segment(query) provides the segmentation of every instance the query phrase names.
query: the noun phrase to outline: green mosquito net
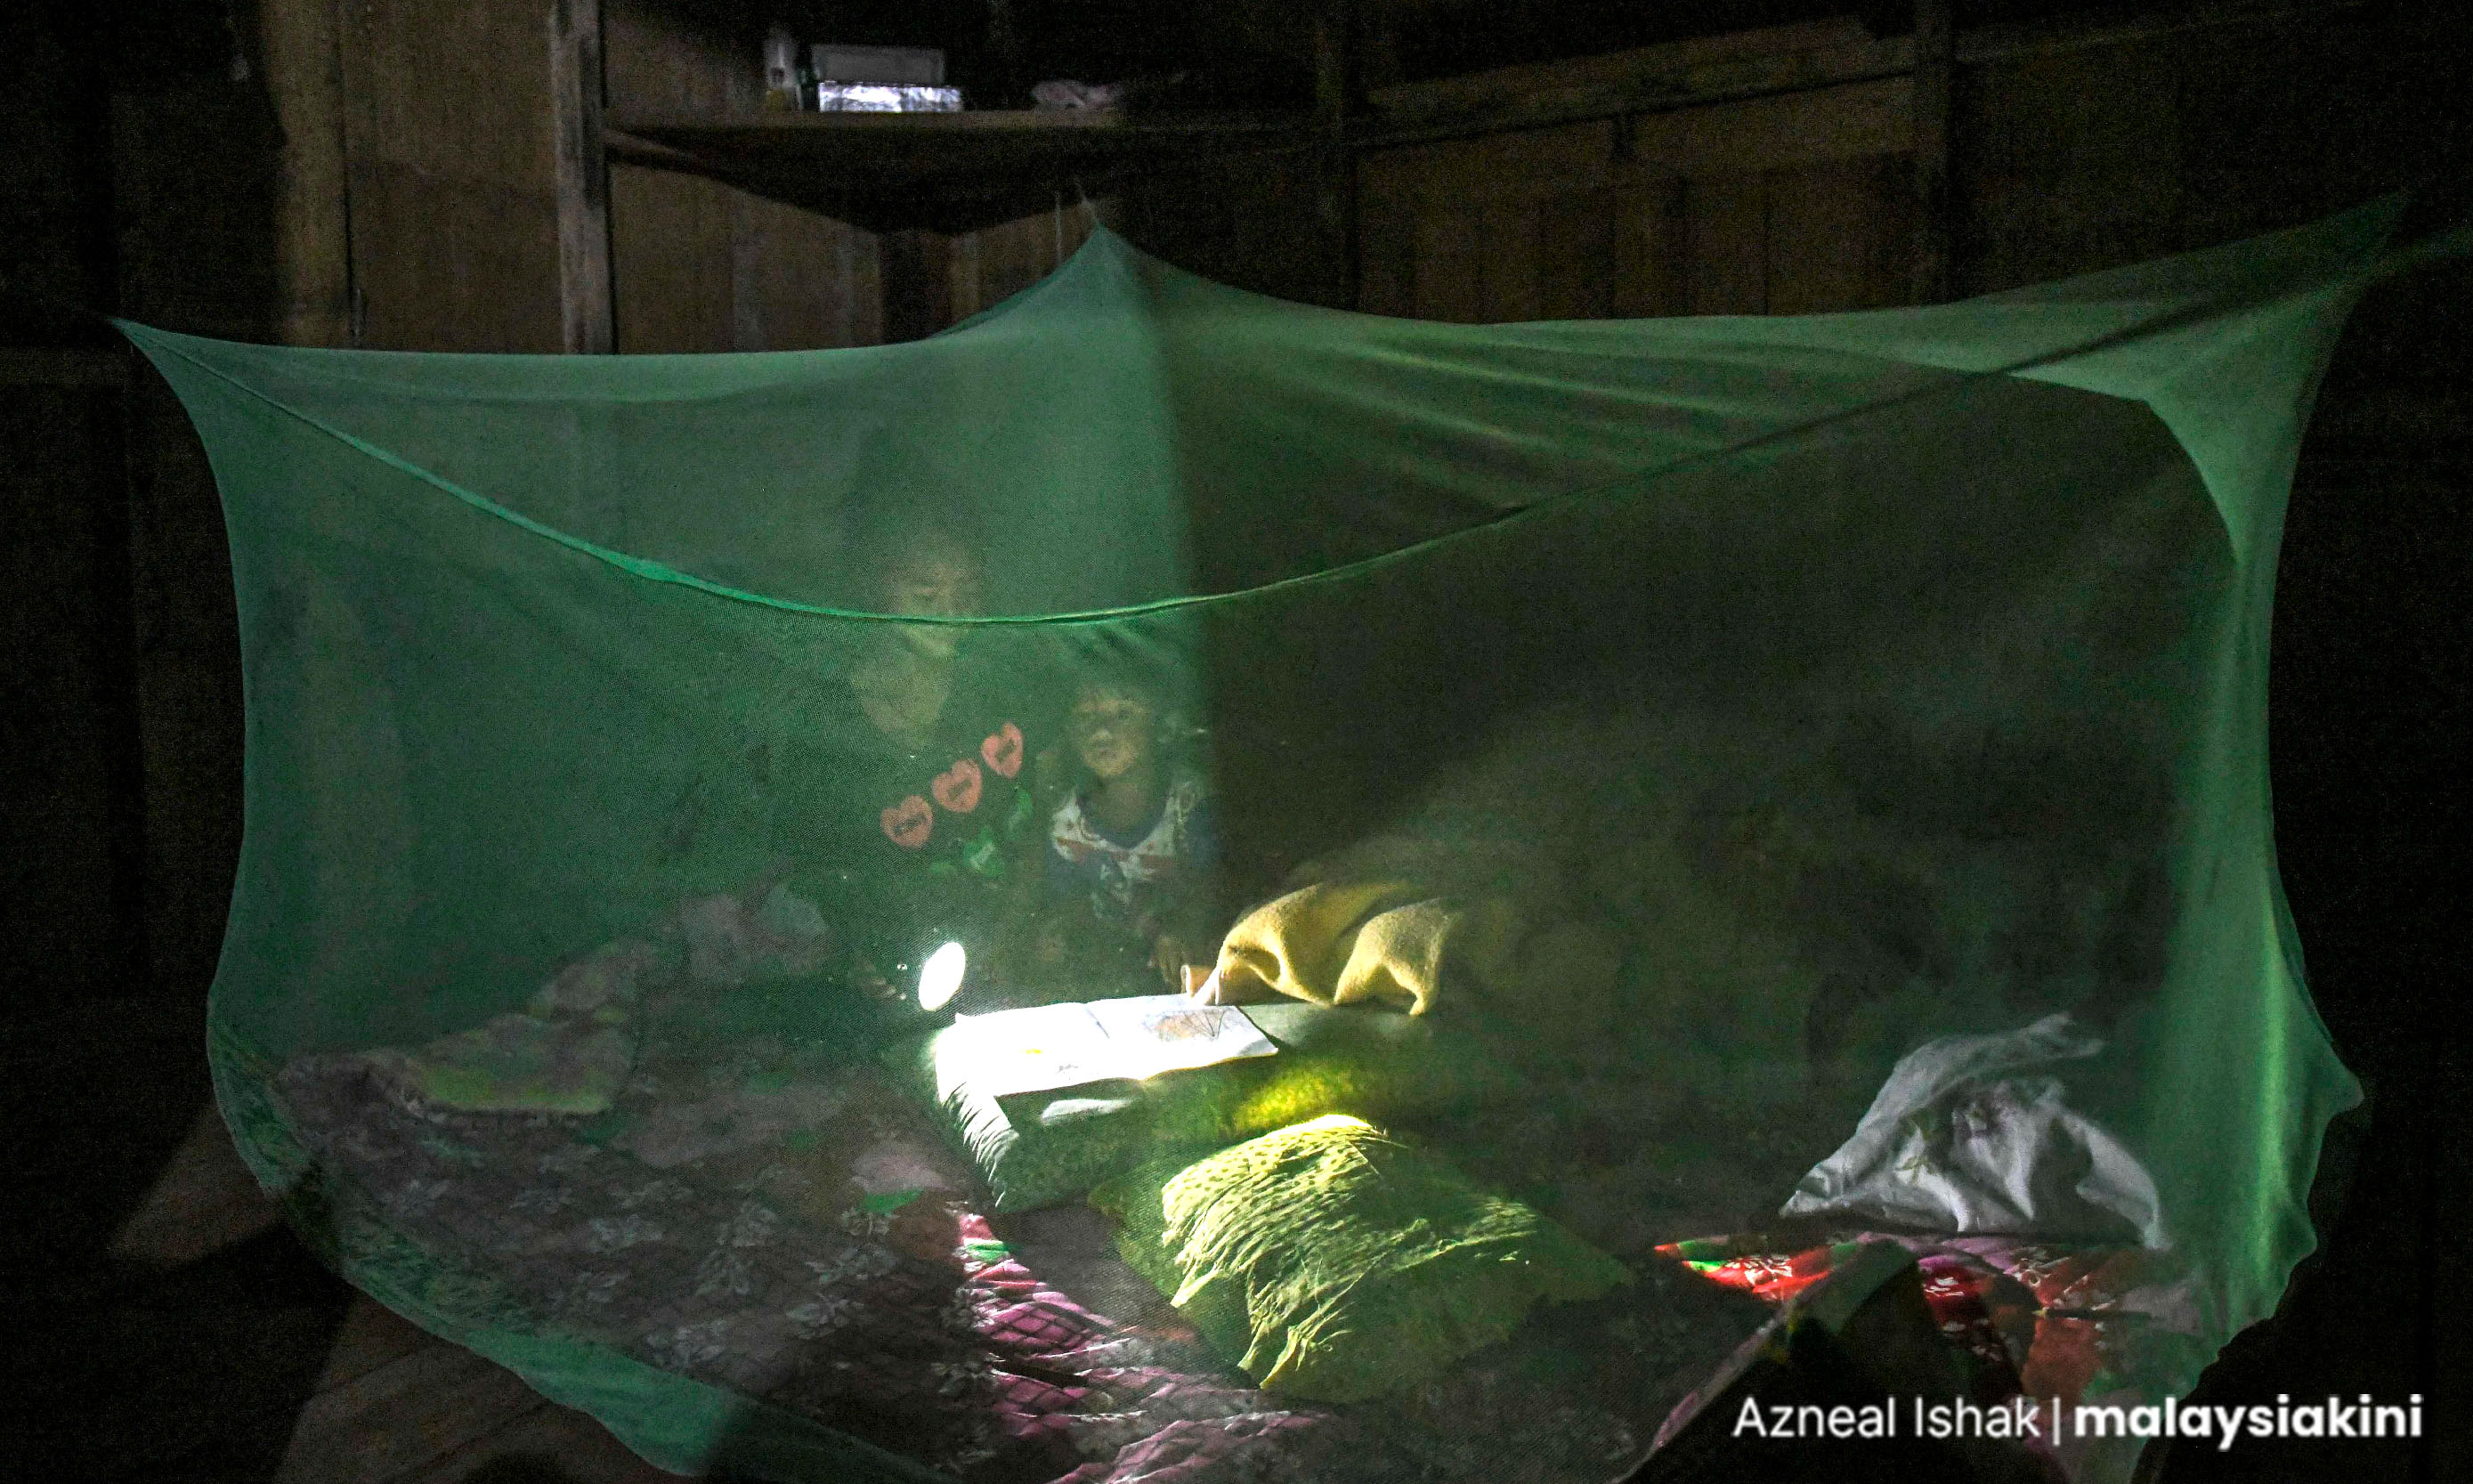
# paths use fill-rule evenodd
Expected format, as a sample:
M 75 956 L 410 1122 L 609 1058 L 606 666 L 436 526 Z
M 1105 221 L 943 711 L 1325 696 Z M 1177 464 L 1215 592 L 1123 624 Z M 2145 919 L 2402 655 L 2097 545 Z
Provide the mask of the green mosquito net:
M 2274 864 L 2265 752 L 2269 603 L 2288 478 L 2322 365 L 2398 214 L 2393 203 L 2197 255 L 1942 307 L 1808 318 L 1441 325 L 1290 305 L 1188 276 L 1103 231 L 1044 283 L 924 342 L 819 352 L 591 358 L 337 352 L 223 344 L 126 324 L 200 426 L 228 513 L 247 680 L 246 839 L 209 1020 L 220 1104 L 252 1167 L 346 1277 L 422 1325 L 505 1363 L 667 1469 L 790 1479 L 1613 1479 L 1629 1473 L 1884 1248 L 1924 1287 L 1966 1396 L 2076 1402 L 2180 1396 L 2234 1330 L 2270 1311 L 2313 1237 L 2303 1206 L 2326 1121 L 2359 1098 L 2309 1001 Z M 2048 1472 L 2121 1477 L 2125 1447 L 2061 1437 L 2026 1449 Z

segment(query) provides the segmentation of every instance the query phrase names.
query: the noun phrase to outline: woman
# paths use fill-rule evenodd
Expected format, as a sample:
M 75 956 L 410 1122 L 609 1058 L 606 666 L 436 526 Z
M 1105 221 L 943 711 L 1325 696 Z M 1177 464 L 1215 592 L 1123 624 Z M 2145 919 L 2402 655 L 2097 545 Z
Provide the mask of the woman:
M 774 848 L 794 862 L 792 888 L 817 903 L 846 948 L 849 981 L 880 999 L 915 997 L 924 958 L 944 943 L 962 944 L 978 983 L 1033 889 L 1044 812 L 1032 791 L 1046 732 L 1037 706 L 1039 665 L 1000 635 L 952 622 L 871 622 L 847 625 L 853 637 L 835 671 L 810 704 L 792 707 L 799 723 L 782 749 L 783 803 L 773 820 Z M 981 563 L 951 522 L 912 513 L 861 533 L 852 545 L 868 606 L 879 614 L 950 621 L 981 610 Z

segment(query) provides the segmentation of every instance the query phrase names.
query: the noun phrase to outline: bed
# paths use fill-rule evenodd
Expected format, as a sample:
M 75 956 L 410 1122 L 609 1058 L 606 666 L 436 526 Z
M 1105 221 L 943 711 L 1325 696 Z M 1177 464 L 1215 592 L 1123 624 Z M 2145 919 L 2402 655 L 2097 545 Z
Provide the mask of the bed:
M 1137 1480 L 1503 1480 L 1596 1484 L 1625 1476 L 1695 1420 L 1705 1428 L 1806 1302 L 1873 1244 L 1892 1242 L 1914 1259 L 1933 1318 L 1974 1400 L 2079 1398 L 2127 1386 L 2197 1324 L 2186 1281 L 2139 1248 L 1812 1227 L 1771 1234 L 1743 1228 L 1801 1175 L 1815 1138 L 1791 1102 L 1721 1146 L 1681 1140 L 1650 1150 L 1555 1103 L 1505 1125 L 1498 1114 L 1429 1121 L 1419 1137 L 1473 1172 L 1519 1192 L 1620 1259 L 1635 1281 L 1591 1302 L 1540 1306 L 1513 1334 L 1421 1384 L 1361 1403 L 1323 1404 L 1261 1391 L 1119 1255 L 1110 1221 L 1080 1203 L 1003 1215 L 924 1103 L 876 1065 L 835 1061 L 779 1037 L 716 1036 L 657 1007 L 623 1087 L 599 1112 L 472 1111 L 425 1096 L 379 1056 L 338 1052 L 297 1059 L 274 1080 L 273 1106 L 320 1169 L 326 1222 L 348 1271 L 421 1317 L 576 1340 L 792 1412 L 946 1477 L 1027 1484 L 1131 1484 Z M 2010 1448 L 2029 1477 L 2104 1476 L 2126 1465 L 2030 1442 Z

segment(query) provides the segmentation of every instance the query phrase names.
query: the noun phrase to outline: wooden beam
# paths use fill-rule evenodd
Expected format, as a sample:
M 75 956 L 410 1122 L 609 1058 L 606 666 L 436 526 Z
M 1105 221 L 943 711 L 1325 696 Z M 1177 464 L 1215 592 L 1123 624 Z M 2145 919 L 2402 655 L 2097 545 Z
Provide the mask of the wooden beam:
M 562 347 L 568 353 L 611 353 L 615 347 L 609 218 L 609 181 L 604 136 L 604 83 L 601 0 L 552 0 L 549 16 Z
M 1956 50 L 1952 0 L 1916 0 L 1911 103 L 1912 167 L 1917 213 L 1912 295 L 1915 303 L 1943 303 L 1951 297 L 1953 231 L 1950 138 Z
M 611 157 L 625 163 L 695 173 L 874 230 L 916 227 L 954 233 L 1007 222 L 1052 207 L 1057 190 L 1097 199 L 1134 179 L 1187 171 L 1236 158 L 1325 150 L 1333 142 L 1309 111 L 1126 114 L 1115 109 L 1044 111 L 1022 109 L 905 114 L 619 114 L 605 135 Z
M 1353 143 L 1375 148 L 1692 108 L 1768 94 L 1796 92 L 1913 73 L 1917 64 L 1915 37 L 1875 37 L 1852 17 L 1692 39 L 1597 57 L 1507 67 L 1476 74 L 1372 88 L 1362 114 L 1351 121 Z M 1954 66 L 1976 65 L 2011 57 L 2106 46 L 2196 30 L 2290 27 L 2317 24 L 2361 8 L 2365 0 L 2336 0 L 2316 7 L 2301 0 L 2226 0 L 2165 13 L 2101 21 L 2077 19 L 1979 28 L 1953 35 L 1950 50 Z
M 1822 89 L 1757 98 L 1707 108 L 1630 116 L 1622 141 L 1637 168 L 1673 177 L 1743 174 L 1869 156 L 1903 154 L 1916 147 L 1922 120 L 1913 113 L 1914 96 L 1907 80 L 1892 78 Z
M 1765 94 L 1798 91 L 1907 73 L 1911 67 L 1911 44 L 1905 38 L 1876 38 L 1849 19 L 1747 32 L 1644 48 L 1603 57 L 1504 68 L 1476 75 L 1378 88 L 1370 92 L 1356 142 L 1381 146 L 1582 121 L 1635 112 L 1657 111 Z
M 2031 55 L 2043 55 L 2114 45 L 2201 30 L 2227 28 L 2280 28 L 2322 23 L 2363 9 L 2367 0 L 2319 0 L 2314 4 L 2293 0 L 2223 0 L 2145 15 L 2098 19 L 2065 17 L 2048 21 L 2002 24 L 1970 29 L 1956 36 L 1956 61 L 1965 66 Z
M 351 274 L 344 98 L 338 54 L 338 12 L 332 4 L 284 3 L 257 7 L 267 98 L 274 108 L 281 145 L 272 221 L 280 283 L 276 328 L 282 344 L 340 347 L 350 342 Z

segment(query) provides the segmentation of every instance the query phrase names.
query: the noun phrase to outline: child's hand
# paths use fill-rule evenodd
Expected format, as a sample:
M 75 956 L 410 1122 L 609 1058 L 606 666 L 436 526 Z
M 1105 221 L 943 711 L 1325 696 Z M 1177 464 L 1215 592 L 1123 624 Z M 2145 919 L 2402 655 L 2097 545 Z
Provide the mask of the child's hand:
M 1212 1005 L 1236 1005 L 1284 1002 L 1284 996 L 1257 974 L 1239 966 L 1233 978 L 1224 977 L 1218 965 L 1188 965 L 1182 972 L 1182 993 L 1200 1003 Z
M 1196 976 L 1190 972 L 1205 961 L 1180 935 L 1163 934 L 1154 941 L 1151 958 L 1152 966 L 1171 987 L 1183 990 L 1196 982 Z

